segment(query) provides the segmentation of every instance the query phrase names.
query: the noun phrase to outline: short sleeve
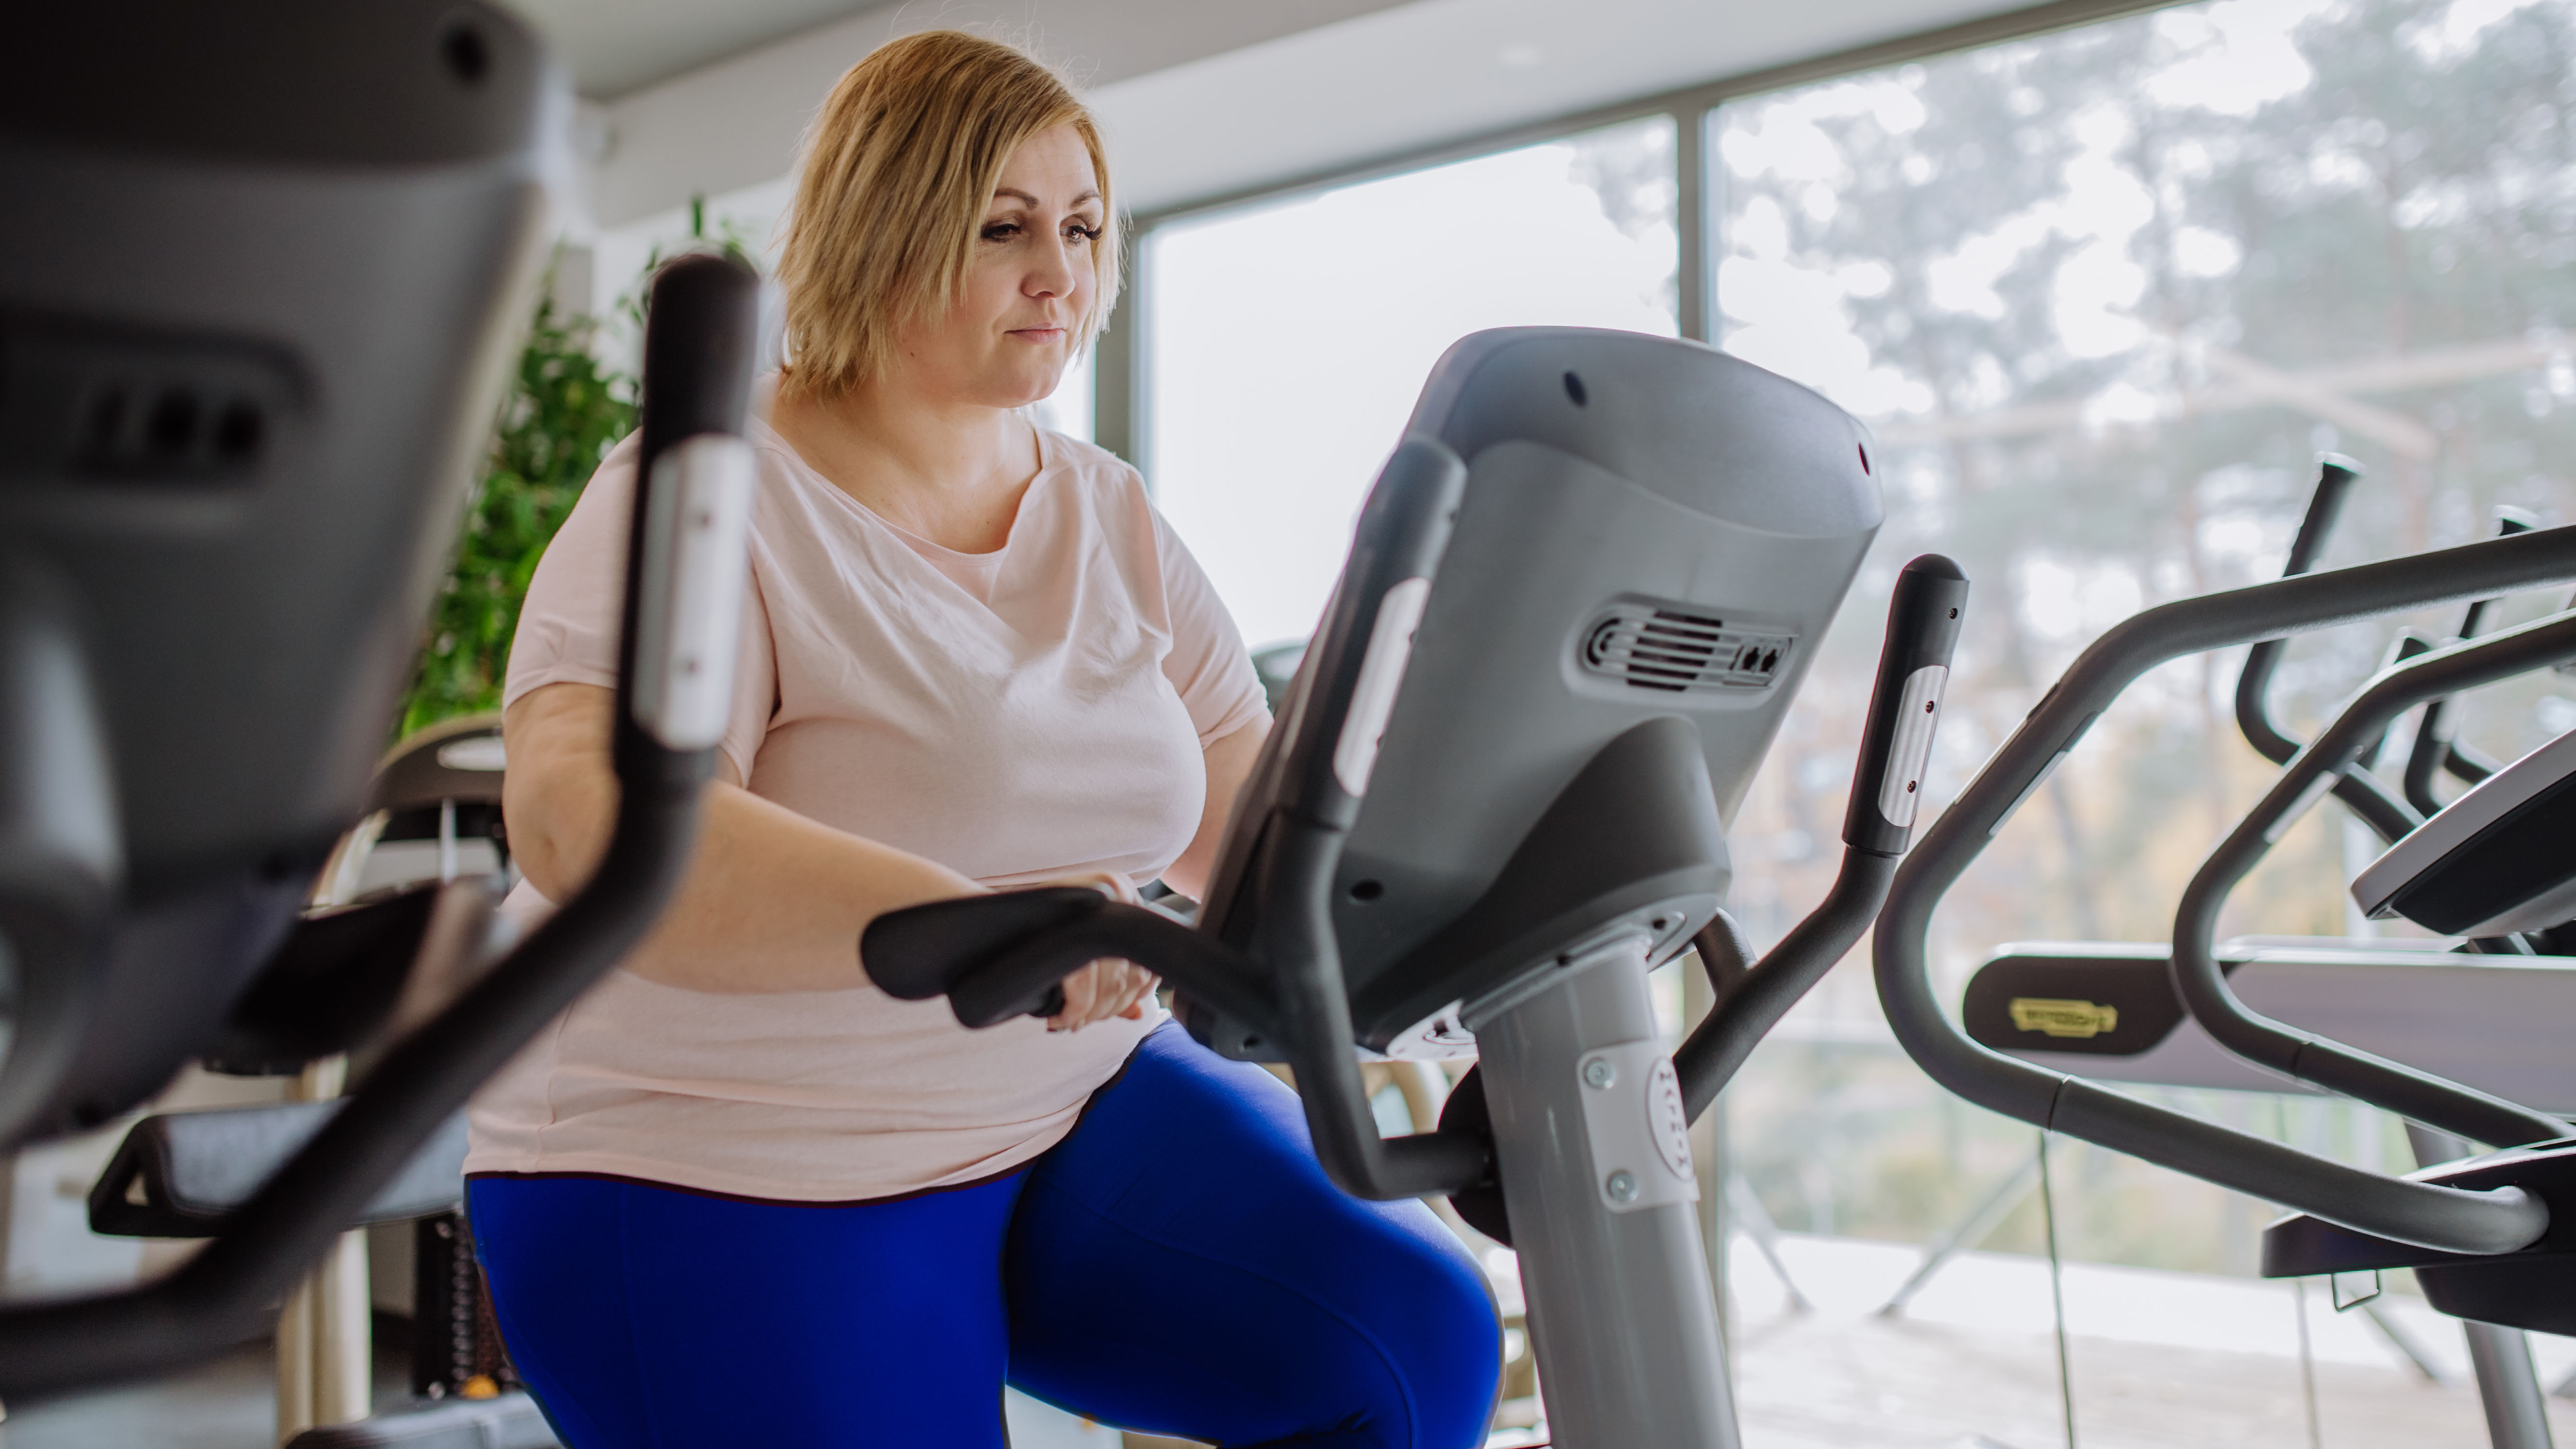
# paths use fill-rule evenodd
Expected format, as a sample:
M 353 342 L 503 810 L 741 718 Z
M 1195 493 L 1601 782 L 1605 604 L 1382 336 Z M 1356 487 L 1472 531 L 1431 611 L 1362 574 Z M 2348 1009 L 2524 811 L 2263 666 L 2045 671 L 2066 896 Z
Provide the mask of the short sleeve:
M 569 682 L 614 689 L 617 679 L 626 555 L 635 488 L 638 439 L 632 434 L 610 451 L 541 557 L 521 609 L 505 678 L 503 708 L 545 685 Z M 747 586 L 734 706 L 720 746 L 745 782 L 771 716 L 776 687 L 773 645 L 757 579 Z
M 1269 715 L 1266 696 L 1242 637 L 1206 575 L 1158 511 L 1153 518 L 1173 642 L 1163 667 L 1194 723 L 1202 749 Z

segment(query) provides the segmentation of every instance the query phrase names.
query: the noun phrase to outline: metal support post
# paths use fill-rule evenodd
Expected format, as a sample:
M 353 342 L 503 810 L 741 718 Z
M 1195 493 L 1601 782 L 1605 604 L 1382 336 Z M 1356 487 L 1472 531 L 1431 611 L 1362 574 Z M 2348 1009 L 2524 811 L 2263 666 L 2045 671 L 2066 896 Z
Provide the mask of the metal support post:
M 1554 1443 L 1561 1449 L 1738 1449 L 1740 1441 L 1724 1369 L 1723 1347 L 1696 1207 L 1699 1195 L 1676 1076 L 1658 1034 L 1647 983 L 1645 938 L 1633 935 L 1602 945 L 1566 965 L 1564 983 L 1476 1027 L 1503 1185 L 1529 1305 L 1528 1320 Z
M 1737 1340 L 1731 1285 L 1729 1202 L 1724 1186 L 1732 1170 L 1726 1103 L 1722 1097 L 1705 1112 L 1697 1126 L 1706 1133 L 1707 1151 L 1695 1153 L 1699 1195 L 1699 1227 L 1703 1250 L 1709 1264 L 1712 1293 L 1718 1312 L 1721 1340 L 1732 1349 Z M 1698 1026 L 1715 1004 L 1716 992 L 1695 948 L 1680 959 L 1678 969 L 1682 972 L 1684 1035 Z M 1733 1364 L 1727 1365 L 1731 1382 Z

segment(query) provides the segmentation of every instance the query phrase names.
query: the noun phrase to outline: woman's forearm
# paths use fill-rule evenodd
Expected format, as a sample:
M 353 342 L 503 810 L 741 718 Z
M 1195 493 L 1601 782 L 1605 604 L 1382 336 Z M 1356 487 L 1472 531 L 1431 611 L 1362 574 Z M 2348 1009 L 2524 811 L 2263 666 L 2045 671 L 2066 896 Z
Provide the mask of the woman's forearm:
M 705 796 L 701 833 L 683 882 L 651 936 L 623 963 L 630 971 L 667 985 L 718 992 L 770 992 L 846 988 L 866 980 L 855 947 L 864 926 L 884 911 L 980 891 L 975 881 L 933 862 L 811 821 L 741 788 L 723 765 Z M 537 891 L 559 903 L 585 883 L 604 850 L 618 795 L 607 748 L 613 695 L 596 686 L 556 683 L 515 702 L 505 720 L 510 766 L 504 785 L 514 856 Z

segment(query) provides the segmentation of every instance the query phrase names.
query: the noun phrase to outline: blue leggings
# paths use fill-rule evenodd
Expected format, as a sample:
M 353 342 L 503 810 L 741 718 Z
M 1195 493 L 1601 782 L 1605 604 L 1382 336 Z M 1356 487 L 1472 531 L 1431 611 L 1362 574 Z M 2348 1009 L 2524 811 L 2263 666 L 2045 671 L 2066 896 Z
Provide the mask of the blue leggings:
M 469 1183 L 469 1217 L 512 1359 L 571 1449 L 711 1449 L 718 1445 L 1003 1449 L 1002 1384 L 1116 1426 L 1234 1446 L 1287 1444 L 1366 1449 L 1465 1449 L 1482 1443 L 1498 1385 L 1500 1325 L 1476 1267 L 1421 1203 L 1363 1203 L 1334 1188 L 1317 1165 L 1296 1097 L 1261 1069 L 1216 1058 L 1168 1023 L 1147 1038 L 1067 1139 L 1021 1172 L 971 1187 L 858 1205 L 818 1206 L 738 1200 L 606 1177 L 492 1175 Z

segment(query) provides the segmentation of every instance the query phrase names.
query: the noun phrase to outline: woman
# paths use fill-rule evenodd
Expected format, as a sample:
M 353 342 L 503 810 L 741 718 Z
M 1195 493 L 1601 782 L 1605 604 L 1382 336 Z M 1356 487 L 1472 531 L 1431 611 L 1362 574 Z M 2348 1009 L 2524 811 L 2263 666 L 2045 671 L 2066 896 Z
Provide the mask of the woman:
M 572 1449 L 734 1445 L 1001 1446 L 1003 1382 L 1109 1423 L 1209 1441 L 1457 1449 L 1480 1442 L 1496 1389 L 1498 1325 L 1475 1268 L 1421 1205 L 1360 1203 L 1322 1178 L 1292 1095 L 1256 1068 L 1215 1059 L 1162 1017 L 1140 968 L 1102 960 L 1069 977 L 1058 1016 L 968 1033 L 938 1003 L 899 1003 L 870 986 L 853 944 L 877 913 L 988 889 L 1073 880 L 1125 897 L 1155 877 L 1196 895 L 1269 722 L 1242 640 L 1126 465 L 1027 421 L 1106 314 L 1118 280 L 1109 181 L 1094 123 L 1056 77 L 1006 45 L 946 31 L 893 41 L 846 74 L 817 120 L 784 248 L 789 362 L 753 438 L 760 462 L 741 684 L 691 871 L 654 936 L 488 1086 L 473 1105 L 468 1210 L 512 1356 Z M 603 851 L 616 790 L 607 759 L 622 551 L 634 483 L 632 438 L 612 453 L 536 571 L 506 688 L 507 813 L 533 908 L 577 890 Z

